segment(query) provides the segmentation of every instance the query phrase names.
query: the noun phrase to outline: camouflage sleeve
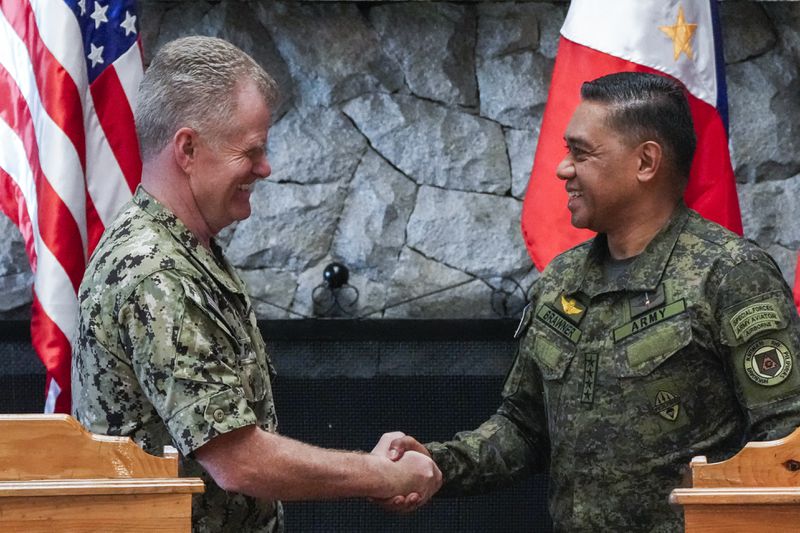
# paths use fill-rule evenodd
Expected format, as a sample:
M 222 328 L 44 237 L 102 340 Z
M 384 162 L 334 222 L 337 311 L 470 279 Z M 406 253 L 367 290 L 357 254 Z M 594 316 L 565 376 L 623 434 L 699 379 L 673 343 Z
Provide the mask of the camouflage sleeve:
M 800 323 L 791 292 L 776 266 L 765 256 L 763 259 L 743 261 L 731 269 L 720 285 L 717 295 L 717 308 L 723 354 L 728 365 L 728 370 L 733 379 L 735 391 L 748 419 L 748 440 L 771 440 L 785 436 L 800 424 L 800 369 L 797 364 L 797 357 L 800 352 Z
M 229 330 L 205 304 L 194 284 L 175 271 L 165 270 L 151 275 L 137 286 L 119 311 L 119 321 L 122 327 L 122 341 L 131 357 L 132 366 L 145 394 L 165 423 L 175 445 L 182 454 L 188 455 L 217 435 L 257 422 L 257 418 L 242 394 L 242 380 L 235 370 L 236 342 L 230 335 Z
M 534 471 L 543 469 L 549 455 L 549 444 L 539 371 L 528 350 L 519 348 L 503 389 L 503 402 L 495 414 L 478 428 L 472 431 L 458 433 L 452 441 L 441 443 L 435 442 L 425 445 L 444 475 L 441 495 L 461 495 L 487 492 L 515 481 Z M 521 342 L 523 347 L 529 343 Z

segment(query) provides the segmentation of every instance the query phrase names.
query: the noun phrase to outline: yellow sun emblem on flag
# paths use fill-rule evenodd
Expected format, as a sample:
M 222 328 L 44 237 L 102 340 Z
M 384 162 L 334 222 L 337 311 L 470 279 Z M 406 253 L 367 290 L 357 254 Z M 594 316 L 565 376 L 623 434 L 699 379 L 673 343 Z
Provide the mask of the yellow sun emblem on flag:
M 697 27 L 697 24 L 690 24 L 686 22 L 682 6 L 679 6 L 676 24 L 669 26 L 659 26 L 659 29 L 672 39 L 673 45 L 674 60 L 677 61 L 681 53 L 684 53 L 690 60 L 694 58 L 691 43 L 692 38 Z

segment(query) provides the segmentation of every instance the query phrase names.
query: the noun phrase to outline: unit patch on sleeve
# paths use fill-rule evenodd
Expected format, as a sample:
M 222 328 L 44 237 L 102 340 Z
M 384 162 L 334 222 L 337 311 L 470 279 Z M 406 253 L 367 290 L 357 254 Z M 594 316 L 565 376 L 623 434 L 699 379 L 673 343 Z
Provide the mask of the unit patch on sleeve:
M 751 338 L 758 333 L 767 330 L 779 329 L 782 321 L 781 315 L 777 305 L 772 301 L 764 301 L 749 305 L 738 311 L 730 318 L 729 322 L 732 330 L 737 340 L 744 342 Z
M 758 340 L 748 347 L 744 359 L 744 368 L 747 375 L 752 381 L 760 385 L 768 387 L 777 385 L 785 381 L 790 374 L 793 366 L 792 355 L 786 345 L 775 339 L 766 338 Z

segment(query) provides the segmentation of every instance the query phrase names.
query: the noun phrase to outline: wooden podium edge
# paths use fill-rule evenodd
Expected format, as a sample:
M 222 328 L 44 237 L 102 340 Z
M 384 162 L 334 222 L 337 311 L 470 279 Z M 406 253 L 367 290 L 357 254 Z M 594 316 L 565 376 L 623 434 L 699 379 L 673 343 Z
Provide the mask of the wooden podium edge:
M 15 442 L 26 443 L 31 454 L 52 452 L 53 447 L 73 444 L 87 450 L 76 458 L 92 457 L 96 453 L 97 459 L 106 458 L 107 464 L 114 465 L 99 475 L 79 474 L 72 479 L 87 479 L 108 478 L 112 479 L 159 478 L 178 478 L 178 455 L 171 447 L 167 448 L 163 457 L 154 456 L 146 452 L 129 437 L 100 435 L 91 433 L 69 414 L 1 414 L 0 419 L 0 434 L 6 433 L 9 445 L 13 446 Z M 30 442 L 26 439 L 8 436 L 6 428 L 13 426 L 17 432 L 29 430 L 31 435 L 56 428 L 59 433 L 41 433 L 41 435 L 57 435 L 60 442 L 51 442 L 55 439 L 40 438 Z M 0 479 L 8 482 L 48 479 L 34 476 L 16 478 L 5 476 L 0 471 Z M 72 464 L 77 470 L 85 465 Z M 52 422 L 50 428 L 42 422 Z
M 800 427 L 790 434 L 782 438 L 770 441 L 748 442 L 738 453 L 726 460 L 709 464 L 704 456 L 694 457 L 691 462 L 692 483 L 694 490 L 705 488 L 728 488 L 743 487 L 754 488 L 795 487 L 800 485 Z
M 63 480 L 53 480 L 14 482 L 0 482 L 0 498 L 7 497 L 75 496 L 87 495 L 154 494 L 183 494 L 202 493 L 205 489 L 201 478 L 152 478 L 150 479 L 97 479 Z
M 750 487 L 746 488 L 693 488 L 675 489 L 670 493 L 669 502 L 672 506 L 700 505 L 796 505 L 800 503 L 800 487 L 771 487 L 767 488 Z

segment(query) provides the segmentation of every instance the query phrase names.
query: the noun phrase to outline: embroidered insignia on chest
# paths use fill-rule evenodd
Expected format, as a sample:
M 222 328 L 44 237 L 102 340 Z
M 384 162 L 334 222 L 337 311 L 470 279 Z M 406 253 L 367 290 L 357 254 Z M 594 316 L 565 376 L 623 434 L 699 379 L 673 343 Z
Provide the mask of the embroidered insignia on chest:
M 791 372 L 793 365 L 792 355 L 786 345 L 775 339 L 760 339 L 748 347 L 744 359 L 744 368 L 747 375 L 752 381 L 760 385 L 768 387 L 778 385 L 787 379 Z
M 665 390 L 659 390 L 654 398 L 653 407 L 654 411 L 660 416 L 665 419 L 672 422 L 676 421 L 679 415 L 680 409 L 680 398 Z
M 569 320 L 574 324 L 579 324 L 585 313 L 586 309 L 586 305 L 581 302 L 578 298 L 569 296 L 567 294 L 562 292 L 553 302 L 553 308 L 561 315 Z
M 683 299 L 655 308 L 645 314 L 641 314 L 636 318 L 620 327 L 614 329 L 613 334 L 614 342 L 618 342 L 630 336 L 672 317 L 685 312 L 687 308 L 685 300 Z
M 596 353 L 586 353 L 584 356 L 584 368 L 583 385 L 581 393 L 581 403 L 591 406 L 594 397 L 596 378 L 598 363 L 598 357 Z
M 548 304 L 540 306 L 536 314 L 536 319 L 542 322 L 554 331 L 574 344 L 577 344 L 582 334 L 581 330 L 576 327 L 560 313 L 554 309 Z
M 575 299 L 571 299 L 565 296 L 566 295 L 561 295 L 561 305 L 563 310 L 569 315 L 574 315 L 582 313 L 583 309 L 579 305 Z

